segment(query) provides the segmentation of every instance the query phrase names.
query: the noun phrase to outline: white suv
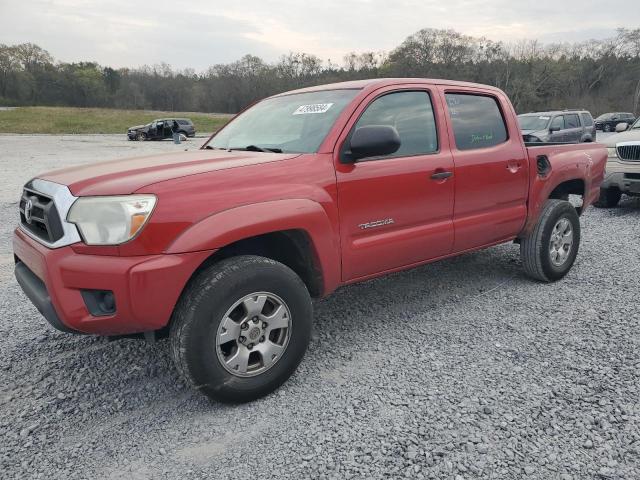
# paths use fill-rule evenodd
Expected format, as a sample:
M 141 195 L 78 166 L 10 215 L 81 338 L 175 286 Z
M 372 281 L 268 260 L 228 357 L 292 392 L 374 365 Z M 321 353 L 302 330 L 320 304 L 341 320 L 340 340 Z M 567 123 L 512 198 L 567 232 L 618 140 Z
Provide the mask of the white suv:
M 634 124 L 625 131 L 606 138 L 602 143 L 606 145 L 608 150 L 608 159 L 606 169 L 605 179 L 601 187 L 601 194 L 596 206 L 609 208 L 617 205 L 623 193 L 632 196 L 640 196 L 640 118 Z M 621 130 L 619 125 L 616 130 Z

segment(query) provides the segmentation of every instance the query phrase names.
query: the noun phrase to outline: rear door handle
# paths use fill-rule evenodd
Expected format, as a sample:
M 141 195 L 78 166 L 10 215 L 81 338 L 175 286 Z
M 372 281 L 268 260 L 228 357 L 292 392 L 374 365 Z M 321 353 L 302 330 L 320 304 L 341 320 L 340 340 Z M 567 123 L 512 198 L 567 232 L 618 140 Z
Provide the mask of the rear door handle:
M 520 170 L 522 166 L 522 162 L 520 161 L 508 161 L 507 164 L 506 168 L 512 173 L 516 173 Z
M 439 171 L 441 172 L 433 173 L 430 178 L 433 180 L 443 180 L 453 176 L 453 172 L 447 171 Z

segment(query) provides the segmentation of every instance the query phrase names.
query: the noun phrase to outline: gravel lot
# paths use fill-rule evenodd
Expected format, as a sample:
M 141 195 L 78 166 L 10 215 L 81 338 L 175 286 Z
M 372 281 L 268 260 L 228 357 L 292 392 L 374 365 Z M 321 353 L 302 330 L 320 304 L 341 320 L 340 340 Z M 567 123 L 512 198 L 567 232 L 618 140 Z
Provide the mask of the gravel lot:
M 10 231 L 15 227 L 20 186 L 37 172 L 58 167 L 149 152 L 198 147 L 199 140 L 176 146 L 169 142 L 132 143 L 119 136 L 0 136 L 0 168 L 2 172 L 0 259 L 0 478 L 127 478 L 383 478 L 487 479 L 640 479 L 640 316 L 637 306 L 640 282 L 640 201 L 625 198 L 618 209 L 589 211 L 582 217 L 583 241 L 576 265 L 565 280 L 551 285 L 533 283 L 522 274 L 517 245 L 505 245 L 346 288 L 316 304 L 315 330 L 309 352 L 298 371 L 278 392 L 251 404 L 229 406 L 212 403 L 182 384 L 170 360 L 166 340 L 155 345 L 133 340 L 110 342 L 104 339 L 63 334 L 50 328 L 22 293 L 13 277 Z

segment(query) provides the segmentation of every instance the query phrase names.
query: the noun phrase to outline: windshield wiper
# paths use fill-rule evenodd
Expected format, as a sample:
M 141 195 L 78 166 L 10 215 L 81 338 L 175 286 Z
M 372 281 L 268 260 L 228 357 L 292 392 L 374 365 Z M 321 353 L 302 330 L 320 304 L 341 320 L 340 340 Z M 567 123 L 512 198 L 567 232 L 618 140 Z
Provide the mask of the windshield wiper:
M 228 150 L 248 151 L 261 152 L 282 153 L 282 149 L 278 148 L 258 147 L 260 146 L 253 145 L 249 145 L 243 148 L 231 148 Z
M 220 147 L 214 147 L 210 145 L 207 145 L 203 148 L 208 149 L 225 150 L 227 149 Z

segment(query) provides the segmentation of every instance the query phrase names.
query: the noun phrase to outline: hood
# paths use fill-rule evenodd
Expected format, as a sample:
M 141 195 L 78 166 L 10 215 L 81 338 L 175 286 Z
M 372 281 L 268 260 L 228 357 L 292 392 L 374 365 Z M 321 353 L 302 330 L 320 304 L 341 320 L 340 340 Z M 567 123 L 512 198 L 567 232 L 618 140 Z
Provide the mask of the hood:
M 138 126 L 129 127 L 128 131 L 129 130 L 137 130 L 145 127 L 148 125 L 136 125 Z
M 240 151 L 208 150 L 191 151 L 139 157 L 96 163 L 53 171 L 37 177 L 68 186 L 74 196 L 130 194 L 148 185 L 186 176 L 227 169 L 285 160 L 299 156 L 299 154 L 282 154 Z
M 634 129 L 612 135 L 601 141 L 597 140 L 608 147 L 615 147 L 617 143 L 621 142 L 634 141 L 640 141 L 640 128 Z

